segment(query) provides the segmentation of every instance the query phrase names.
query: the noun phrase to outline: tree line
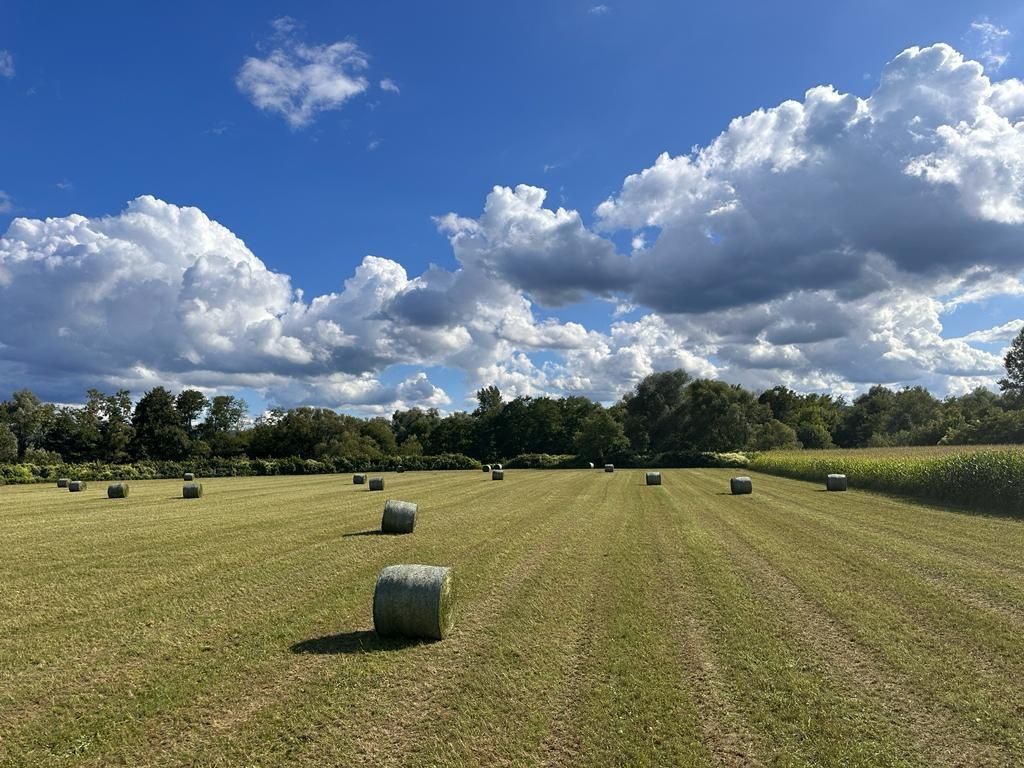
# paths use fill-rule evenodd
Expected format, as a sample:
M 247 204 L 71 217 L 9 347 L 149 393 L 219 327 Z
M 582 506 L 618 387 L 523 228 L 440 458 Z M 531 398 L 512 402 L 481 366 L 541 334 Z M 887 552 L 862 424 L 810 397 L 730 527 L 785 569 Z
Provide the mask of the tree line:
M 245 401 L 232 395 L 208 396 L 192 388 L 175 394 L 159 385 L 134 402 L 126 389 L 109 394 L 90 388 L 83 406 L 61 406 L 43 402 L 30 390 L 20 390 L 0 404 L 0 462 L 68 463 L 209 458 L 302 458 L 307 459 L 461 454 L 484 462 L 529 454 L 572 455 L 596 461 L 658 456 L 672 453 L 811 448 L 954 444 L 1024 443 L 1024 328 L 1011 344 L 1004 361 L 1008 375 L 999 382 L 1000 394 L 983 388 L 940 400 L 920 385 L 897 390 L 877 385 L 851 402 L 828 394 L 801 394 L 781 385 L 760 393 L 716 380 L 692 379 L 683 369 L 650 374 L 610 408 L 583 397 L 518 397 L 505 402 L 497 386 L 484 387 L 476 393 L 477 409 L 443 416 L 435 409 L 398 410 L 389 418 L 359 418 L 322 408 L 274 409 L 250 421 Z
M 691 452 L 810 448 L 1024 442 L 1024 387 L 1006 386 L 1000 394 L 984 389 L 940 400 L 920 386 L 896 390 L 877 385 L 851 402 L 830 395 L 801 394 L 780 385 L 759 394 L 721 381 L 692 378 L 680 369 L 649 375 L 619 401 L 607 408 L 584 397 L 519 397 L 506 401 L 494 385 L 478 390 L 476 410 L 442 416 L 436 409 L 400 409 L 390 418 L 359 418 L 322 408 L 274 409 L 250 421 L 245 401 L 227 394 L 210 398 L 191 388 L 175 394 L 161 386 L 148 391 L 135 404 L 126 389 L 111 394 L 89 389 L 84 406 L 60 406 L 42 402 L 31 391 L 21 390 L 0 404 L 0 461 L 38 463 L 103 461 L 110 463 L 216 457 L 285 458 L 377 457 L 461 454 L 486 462 L 528 454 L 576 455 L 597 462 Z

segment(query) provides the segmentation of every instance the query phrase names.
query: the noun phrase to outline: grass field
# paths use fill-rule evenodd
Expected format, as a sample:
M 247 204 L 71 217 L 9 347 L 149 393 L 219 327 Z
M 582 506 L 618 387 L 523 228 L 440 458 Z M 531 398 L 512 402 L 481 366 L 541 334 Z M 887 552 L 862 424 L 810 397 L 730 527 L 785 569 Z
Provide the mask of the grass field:
M 598 471 L 509 471 L 501 483 L 480 472 L 388 474 L 385 493 L 371 493 L 344 476 L 206 479 L 204 499 L 184 502 L 179 481 L 132 482 L 130 499 L 109 501 L 100 482 L 79 495 L 44 486 L 0 487 L 0 765 L 577 766 L 1012 766 L 1024 763 L 1024 523 L 923 507 L 863 492 L 825 493 L 819 484 L 755 474 L 753 496 L 727 496 L 730 470 L 665 470 L 661 487 L 644 487 L 642 470 Z M 371 606 L 375 577 L 383 566 L 406 561 L 454 566 L 457 582 L 457 628 L 440 644 L 379 641 L 372 633 Z M 416 533 L 400 537 L 374 535 L 386 497 L 420 503 Z

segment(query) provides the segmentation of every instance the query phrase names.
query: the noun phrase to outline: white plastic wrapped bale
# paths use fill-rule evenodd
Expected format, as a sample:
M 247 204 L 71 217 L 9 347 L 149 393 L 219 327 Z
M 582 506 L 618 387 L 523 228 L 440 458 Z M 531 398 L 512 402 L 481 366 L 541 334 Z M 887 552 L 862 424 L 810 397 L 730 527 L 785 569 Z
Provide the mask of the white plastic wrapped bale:
M 128 483 L 122 482 L 121 482 L 108 485 L 107 493 L 109 499 L 119 499 L 128 497 L 130 488 Z
M 397 500 L 386 500 L 384 507 L 381 525 L 381 532 L 392 534 L 405 534 L 412 533 L 414 529 L 418 507 L 415 503 Z
M 653 471 L 655 472 L 645 472 L 645 481 L 647 486 L 656 485 L 662 485 L 662 477 L 660 472 Z
M 731 477 L 730 484 L 731 493 L 735 495 L 752 493 L 752 479 L 748 476 Z
M 829 491 L 846 491 L 848 487 L 847 475 L 843 474 L 828 474 L 826 478 L 826 489 Z
M 374 592 L 373 607 L 374 627 L 378 635 L 386 637 L 402 637 L 441 640 L 449 633 L 454 623 L 453 606 L 452 571 L 446 567 L 416 564 L 387 566 L 380 572 Z

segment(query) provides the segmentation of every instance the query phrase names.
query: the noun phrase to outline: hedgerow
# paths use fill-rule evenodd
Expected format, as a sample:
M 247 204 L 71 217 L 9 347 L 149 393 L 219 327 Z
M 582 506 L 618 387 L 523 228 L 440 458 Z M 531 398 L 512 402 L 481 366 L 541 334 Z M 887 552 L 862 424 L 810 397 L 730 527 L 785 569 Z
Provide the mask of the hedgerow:
M 201 477 L 217 477 L 345 473 L 361 471 L 393 471 L 400 466 L 409 471 L 430 471 L 468 469 L 480 469 L 480 463 L 462 454 L 442 454 L 431 456 L 391 456 L 383 458 L 353 457 L 324 457 L 320 459 L 305 459 L 298 457 L 270 459 L 251 459 L 245 458 L 174 461 L 144 461 L 122 464 L 112 464 L 95 462 L 75 464 L 67 463 L 41 464 L 24 463 L 16 464 L 0 464 L 0 484 L 23 484 L 53 481 L 62 477 L 94 481 L 164 479 L 181 477 L 184 472 L 192 472 Z

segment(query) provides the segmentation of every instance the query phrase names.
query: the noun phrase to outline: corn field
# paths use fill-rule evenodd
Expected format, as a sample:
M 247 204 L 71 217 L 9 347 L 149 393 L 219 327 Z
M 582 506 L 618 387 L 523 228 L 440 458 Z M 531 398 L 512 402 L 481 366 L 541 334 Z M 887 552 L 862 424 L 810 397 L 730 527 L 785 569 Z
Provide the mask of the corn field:
M 827 473 L 842 473 L 848 476 L 851 488 L 862 488 L 913 497 L 974 510 L 1000 514 L 1024 515 L 1024 450 L 1019 446 L 938 446 L 915 448 L 883 448 L 875 449 L 765 452 L 754 457 L 749 466 L 756 471 L 798 479 L 823 482 Z

